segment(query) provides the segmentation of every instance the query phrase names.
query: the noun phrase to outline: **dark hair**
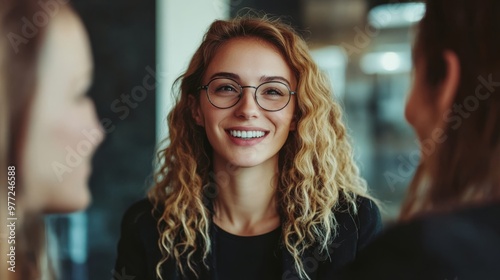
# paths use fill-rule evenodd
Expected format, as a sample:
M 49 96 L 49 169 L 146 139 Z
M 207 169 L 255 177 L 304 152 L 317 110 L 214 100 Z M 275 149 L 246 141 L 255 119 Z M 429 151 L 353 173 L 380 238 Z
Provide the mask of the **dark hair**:
M 423 59 L 422 65 L 425 69 L 427 83 L 431 88 L 437 86 L 444 78 L 447 70 L 443 54 L 446 50 L 454 52 L 460 61 L 460 78 L 453 104 L 464 108 L 466 114 L 453 114 L 449 112 L 444 116 L 446 141 L 436 145 L 436 150 L 422 162 L 413 181 L 410 186 L 409 195 L 403 207 L 401 218 L 405 219 L 430 211 L 445 211 L 476 203 L 482 203 L 500 199 L 500 176 L 498 170 L 500 163 L 500 64 L 500 0 L 427 0 L 426 5 L 426 13 L 419 25 L 414 50 L 414 56 Z M 431 92 L 420 92 L 432 103 L 435 97 Z

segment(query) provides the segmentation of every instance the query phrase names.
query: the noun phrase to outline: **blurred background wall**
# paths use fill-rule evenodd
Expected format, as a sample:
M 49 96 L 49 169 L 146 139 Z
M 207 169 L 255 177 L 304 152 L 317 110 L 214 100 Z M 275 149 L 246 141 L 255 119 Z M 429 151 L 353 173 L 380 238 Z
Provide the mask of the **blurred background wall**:
M 95 155 L 91 187 L 94 202 L 85 212 L 50 217 L 49 221 L 58 239 L 65 280 L 129 279 L 120 272 L 112 271 L 119 234 L 121 217 L 129 205 L 145 196 L 152 175 L 155 144 L 166 135 L 165 118 L 172 104 L 171 88 L 173 80 L 184 70 L 190 57 L 199 43 L 210 22 L 217 18 L 229 18 L 245 12 L 247 8 L 285 17 L 308 42 L 313 56 L 331 80 L 335 98 L 343 105 L 347 122 L 356 152 L 356 158 L 373 193 L 385 203 L 384 221 L 389 224 L 397 215 L 403 195 L 418 161 L 418 149 L 413 132 L 407 124 L 403 114 L 406 92 L 410 84 L 412 26 L 421 18 L 423 6 L 408 1 L 356 0 L 278 0 L 274 1 L 254 0 L 72 0 L 73 5 L 80 14 L 90 34 L 95 64 L 94 84 L 89 93 L 95 102 L 101 122 L 106 131 L 106 140 Z

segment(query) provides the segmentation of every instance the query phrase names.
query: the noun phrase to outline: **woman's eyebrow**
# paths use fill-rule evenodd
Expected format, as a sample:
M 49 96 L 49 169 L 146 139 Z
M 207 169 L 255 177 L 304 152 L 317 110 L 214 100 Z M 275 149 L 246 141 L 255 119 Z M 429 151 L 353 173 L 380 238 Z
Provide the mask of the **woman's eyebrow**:
M 240 78 L 241 77 L 237 74 L 229 72 L 218 72 L 214 74 L 210 77 L 210 80 L 215 78 L 218 77 L 230 78 L 232 79 L 239 80 Z
M 237 74 L 229 72 L 218 72 L 210 76 L 210 80 L 219 77 L 229 78 L 240 81 L 240 76 Z M 291 84 L 287 79 L 281 76 L 261 76 L 259 80 L 261 82 L 280 81 L 285 83 L 290 86 Z
M 262 76 L 260 79 L 261 82 L 278 81 L 284 82 L 285 83 L 290 86 L 291 84 L 287 79 L 281 76 Z

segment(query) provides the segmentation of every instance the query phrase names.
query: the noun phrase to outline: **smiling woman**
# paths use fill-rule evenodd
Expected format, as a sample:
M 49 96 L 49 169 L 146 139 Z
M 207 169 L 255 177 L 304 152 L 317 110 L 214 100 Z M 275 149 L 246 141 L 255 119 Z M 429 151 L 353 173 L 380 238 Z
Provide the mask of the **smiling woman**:
M 263 171 L 274 173 L 277 171 L 278 153 L 288 137 L 289 132 L 295 130 L 295 124 L 294 115 L 296 103 L 295 98 L 290 103 L 291 94 L 288 88 L 296 86 L 295 77 L 282 56 L 274 46 L 260 39 L 243 37 L 233 39 L 222 45 L 208 66 L 203 76 L 202 83 L 210 81 L 210 86 L 205 91 L 208 95 L 199 97 L 197 101 L 192 97 L 195 106 L 193 116 L 197 124 L 205 129 L 206 134 L 213 150 L 213 165 L 216 173 L 228 164 L 240 167 L 251 167 L 262 168 L 256 172 L 261 175 Z M 221 92 L 219 82 L 229 81 L 228 76 L 238 80 L 237 86 L 227 86 L 232 84 L 226 82 L 226 91 L 234 92 L 235 100 L 231 106 L 219 107 L 214 104 L 222 99 Z M 270 90 L 264 91 L 270 83 L 279 85 L 274 90 L 281 87 L 281 98 L 274 100 L 267 97 L 262 97 L 264 93 L 270 95 Z M 261 137 L 242 137 L 252 131 L 260 132 Z M 248 85 L 256 85 L 241 87 L 238 83 Z M 214 82 L 217 89 L 212 89 Z M 267 189 L 268 183 L 263 186 Z M 256 180 L 251 181 L 254 185 Z
M 359 175 L 342 120 L 340 107 L 333 99 L 328 83 L 310 56 L 305 42 L 287 25 L 277 20 L 247 17 L 226 21 L 215 21 L 210 27 L 187 70 L 180 78 L 180 95 L 177 103 L 169 115 L 169 146 L 159 152 L 160 168 L 156 175 L 156 181 L 149 193 L 149 199 L 141 201 L 131 207 L 124 216 L 115 270 L 142 279 L 292 279 L 331 279 L 345 263 L 354 259 L 358 251 L 371 241 L 381 227 L 378 208 L 368 193 L 366 183 Z

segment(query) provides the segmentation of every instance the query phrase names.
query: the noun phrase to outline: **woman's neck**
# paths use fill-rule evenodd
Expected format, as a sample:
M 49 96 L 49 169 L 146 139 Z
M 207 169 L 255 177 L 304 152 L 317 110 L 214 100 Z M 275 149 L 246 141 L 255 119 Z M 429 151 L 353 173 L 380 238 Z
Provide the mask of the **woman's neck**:
M 279 226 L 280 222 L 277 205 L 275 197 L 278 177 L 278 172 L 277 159 L 273 158 L 255 167 L 244 167 L 226 168 L 230 165 L 216 161 L 214 165 L 215 179 L 217 186 L 217 195 L 214 199 L 214 223 L 223 229 L 229 232 L 237 235 L 248 236 L 257 235 L 269 232 Z

